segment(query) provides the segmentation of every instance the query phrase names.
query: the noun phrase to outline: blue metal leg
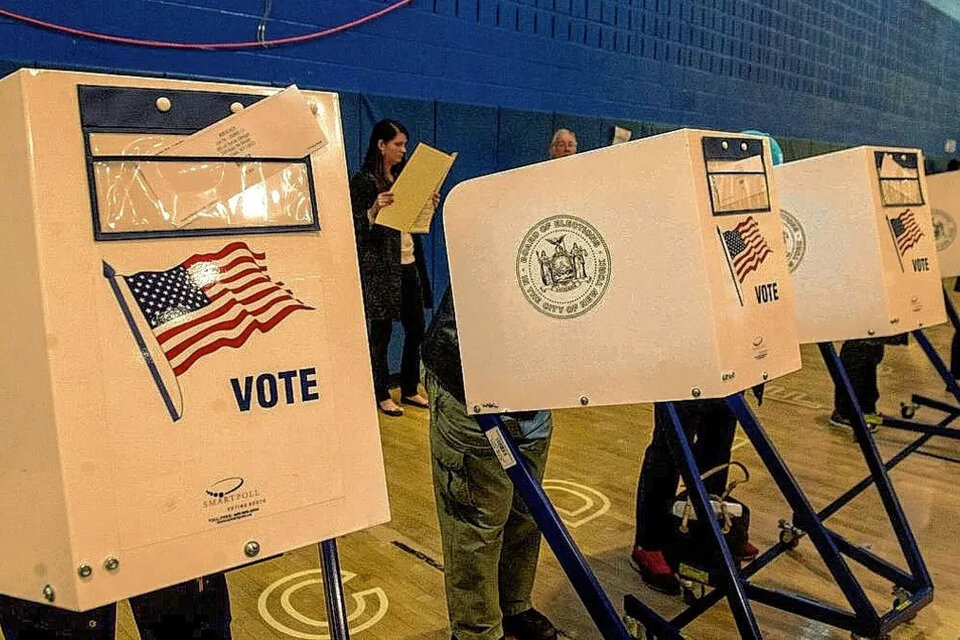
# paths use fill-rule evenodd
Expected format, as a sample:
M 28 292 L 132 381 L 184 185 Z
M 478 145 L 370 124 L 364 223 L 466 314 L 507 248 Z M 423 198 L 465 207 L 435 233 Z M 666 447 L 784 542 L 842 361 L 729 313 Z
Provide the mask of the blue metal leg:
M 948 317 L 955 331 L 960 331 L 960 319 L 952 302 L 947 291 L 946 287 L 942 287 L 943 291 L 945 307 Z
M 480 424 L 505 470 L 530 511 L 561 566 L 600 632 L 604 640 L 629 640 L 630 636 L 623 622 L 603 590 L 598 581 L 550 502 L 542 487 L 523 460 L 522 454 L 500 418 L 495 415 L 476 416 Z M 651 609 L 643 605 L 637 617 L 647 629 L 663 640 L 682 640 L 679 631 Z
M 679 468 L 690 497 L 697 518 L 702 522 L 708 523 L 716 548 L 716 557 L 721 561 L 723 570 L 722 577 L 728 601 L 741 637 L 745 639 L 761 639 L 762 635 L 754 615 L 749 606 L 746 583 L 740 574 L 739 566 L 733 558 L 712 508 L 688 439 L 684 431 L 675 407 L 674 403 L 665 403 L 670 420 L 668 432 L 669 443 L 674 460 Z
M 869 601 L 862 587 L 841 555 L 831 536 L 815 513 L 811 505 L 741 394 L 726 398 L 728 404 L 737 417 L 759 456 L 783 494 L 795 515 L 797 525 L 807 533 L 834 579 L 849 603 L 863 630 L 879 630 L 880 616 Z M 863 422 L 863 431 L 867 429 Z
M 856 485 L 828 505 L 818 514 L 821 520 L 826 520 L 850 502 L 874 483 L 873 475 L 868 475 Z M 884 468 L 889 472 L 910 455 L 922 447 L 932 437 L 930 433 L 919 438 L 908 445 L 884 464 Z M 954 420 L 956 416 L 950 415 L 935 426 L 942 428 Z
M 913 533 L 894 490 L 889 475 L 866 423 L 857 399 L 845 370 L 832 343 L 826 342 L 818 345 L 831 376 L 836 384 L 840 385 L 851 403 L 856 417 L 852 424 L 856 438 L 869 469 L 910 571 L 916 582 L 913 590 L 917 591 L 932 586 L 931 578 L 920 553 Z
M 349 640 L 349 632 L 342 580 L 337 548 L 335 539 L 320 542 L 321 563 L 328 622 L 331 640 Z
M 935 349 L 921 330 L 911 332 L 939 374 L 946 384 L 947 388 L 960 404 L 960 387 Z

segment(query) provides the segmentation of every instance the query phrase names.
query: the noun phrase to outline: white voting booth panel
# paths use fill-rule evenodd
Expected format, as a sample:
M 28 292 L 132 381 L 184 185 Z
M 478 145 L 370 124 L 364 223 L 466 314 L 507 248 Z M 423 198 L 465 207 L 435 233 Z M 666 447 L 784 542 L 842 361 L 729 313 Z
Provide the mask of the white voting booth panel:
M 762 138 L 717 132 L 683 130 L 463 182 L 446 199 L 444 218 L 468 409 L 475 413 L 716 397 L 722 397 L 800 368 L 799 349 L 793 325 L 793 291 L 784 260 L 778 197 L 769 173 L 769 148 Z
M 22 70 L 0 81 L 0 200 L 0 255 L 5 294 L 0 310 L 0 442 L 0 546 L 3 554 L 0 592 L 43 603 L 46 586 L 55 606 L 83 610 L 384 522 L 389 513 L 372 389 L 337 95 L 294 91 L 270 103 L 271 88 L 118 76 Z M 278 121 L 297 133 L 285 138 L 269 134 Z M 186 138 L 201 129 L 203 139 Z
M 780 191 L 784 229 L 791 251 L 788 256 L 796 285 L 797 328 L 801 342 L 808 343 L 895 335 L 946 321 L 937 256 L 923 171 L 923 158 L 920 150 L 863 146 L 796 161 L 775 167 L 775 178 Z
M 931 214 L 941 276 L 948 277 L 960 276 L 960 242 L 956 242 L 958 227 L 960 220 L 960 170 L 926 176 L 930 204 Z

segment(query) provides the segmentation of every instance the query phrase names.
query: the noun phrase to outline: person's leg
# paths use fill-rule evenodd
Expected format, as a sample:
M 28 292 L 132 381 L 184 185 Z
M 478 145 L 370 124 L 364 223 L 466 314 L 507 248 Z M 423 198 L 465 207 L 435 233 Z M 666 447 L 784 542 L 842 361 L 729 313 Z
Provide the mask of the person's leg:
M 418 272 L 415 265 L 405 265 L 402 270 L 401 322 L 404 330 L 404 338 L 401 369 L 401 397 L 418 399 L 419 394 L 421 350 L 425 329 L 424 311 Z
M 697 402 L 698 406 L 681 413 L 681 420 L 690 422 L 692 426 L 691 430 L 696 434 L 693 446 L 694 456 L 702 475 L 720 465 L 728 465 L 731 459 L 731 451 L 736 429 L 736 418 L 722 399 Z M 705 483 L 708 494 L 720 496 L 725 492 L 729 476 L 729 469 L 724 469 L 706 478 Z M 681 405 L 691 405 L 691 403 L 681 403 Z
M 6 596 L 0 595 L 0 628 L 6 640 L 114 640 L 116 626 L 116 605 L 110 605 L 79 613 Z
M 428 373 L 426 383 L 430 406 L 430 435 L 433 481 L 445 564 L 444 580 L 451 630 L 456 640 L 498 640 L 503 636 L 502 615 L 499 598 L 498 574 L 504 528 L 511 511 L 514 487 L 500 465 L 477 422 L 466 415 L 465 406 L 440 386 L 433 375 Z
M 367 321 L 370 353 L 375 394 L 378 403 L 391 398 L 388 387 L 389 377 L 389 372 L 387 360 L 387 352 L 392 332 L 392 320 L 372 319 Z
M 883 347 L 871 340 L 851 340 L 844 343 L 840 352 L 840 360 L 847 374 L 857 400 L 864 414 L 874 413 L 876 409 L 876 402 L 879 396 L 877 389 L 877 368 Z M 834 418 L 839 417 L 848 422 L 855 418 L 853 408 L 845 392 L 840 385 L 835 383 Z
M 556 630 L 547 618 L 534 609 L 531 597 L 538 563 L 541 540 L 541 531 L 518 491 L 514 491 L 511 511 L 504 530 L 503 543 L 499 564 L 500 607 L 504 617 L 504 628 L 506 633 L 527 640 L 550 640 L 556 637 Z M 547 459 L 552 431 L 552 418 L 548 412 L 539 412 L 528 419 L 520 420 L 505 419 L 506 424 L 517 444 L 527 464 L 538 480 L 542 481 Z M 531 432 L 536 435 L 529 437 L 522 435 Z
M 658 403 L 654 405 L 654 428 L 651 442 L 645 452 L 638 483 L 636 517 L 635 545 L 645 549 L 662 550 L 669 540 L 670 534 L 670 523 L 666 516 L 672 508 L 679 480 L 679 472 L 674 462 L 667 437 L 668 422 L 669 418 L 664 404 Z
M 697 415 L 685 415 L 680 418 L 695 424 L 696 440 L 693 447 L 694 455 L 702 475 L 715 468 L 726 465 L 724 469 L 708 477 L 704 482 L 708 494 L 718 496 L 725 494 L 729 481 L 729 464 L 732 458 L 732 450 L 737 424 L 736 417 L 727 405 L 725 400 L 718 399 L 703 401 Z M 749 561 L 756 557 L 760 551 L 744 536 L 739 536 L 733 539 L 728 537 L 732 553 L 739 561 Z
M 131 608 L 140 631 L 142 640 L 231 640 L 231 613 L 229 596 L 225 575 L 221 573 L 202 578 L 202 587 L 200 580 L 195 579 L 130 599 Z
M 662 552 L 671 541 L 672 533 L 671 509 L 675 499 L 680 475 L 670 448 L 667 430 L 671 428 L 665 404 L 657 403 L 654 407 L 654 428 L 651 442 L 645 453 L 638 484 L 637 495 L 635 544 L 631 557 L 631 565 L 639 571 L 645 583 L 657 590 L 671 594 L 679 592 L 679 585 Z M 688 426 L 681 421 L 685 432 Z M 680 403 L 675 403 L 679 413 Z

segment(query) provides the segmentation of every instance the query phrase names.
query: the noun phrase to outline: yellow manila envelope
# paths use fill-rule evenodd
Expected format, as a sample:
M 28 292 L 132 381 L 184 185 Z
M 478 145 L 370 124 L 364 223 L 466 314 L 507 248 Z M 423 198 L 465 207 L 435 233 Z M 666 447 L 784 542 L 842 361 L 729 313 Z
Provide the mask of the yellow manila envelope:
M 310 107 L 297 87 L 291 86 L 159 151 L 156 155 L 204 159 L 199 160 L 139 162 L 139 170 L 154 194 L 156 203 L 169 213 L 175 226 L 180 227 L 188 225 L 207 209 L 248 189 L 262 184 L 273 175 L 291 167 L 283 159 L 298 160 L 321 149 L 327 142 Z M 220 162 L 217 158 L 253 158 L 250 162 L 237 163 L 227 160 Z M 266 159 L 277 159 L 282 161 L 272 162 Z
M 420 142 L 391 190 L 394 195 L 394 203 L 381 210 L 376 220 L 377 224 L 410 233 L 428 233 L 435 209 L 430 201 L 433 194 L 437 192 L 447 176 L 458 154 L 447 154 Z

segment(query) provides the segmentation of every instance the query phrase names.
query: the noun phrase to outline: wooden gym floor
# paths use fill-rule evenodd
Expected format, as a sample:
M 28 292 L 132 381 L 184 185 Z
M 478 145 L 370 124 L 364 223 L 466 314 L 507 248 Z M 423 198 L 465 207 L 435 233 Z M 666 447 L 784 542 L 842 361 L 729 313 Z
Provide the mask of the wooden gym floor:
M 343 538 L 340 545 L 353 637 L 360 639 L 406 639 L 445 640 L 449 638 L 443 593 L 440 544 L 431 485 L 426 411 L 408 408 L 404 418 L 380 418 L 393 518 L 389 524 Z M 632 592 L 662 613 L 673 614 L 682 609 L 682 602 L 647 590 L 627 562 L 633 539 L 635 492 L 639 462 L 651 435 L 652 409 L 646 405 L 559 411 L 547 473 L 547 490 L 619 611 L 624 593 Z M 959 442 L 936 438 L 891 474 L 936 585 L 936 598 L 913 622 L 893 632 L 894 640 L 951 640 L 960 637 L 960 578 L 955 570 L 960 529 L 960 493 L 956 488 L 960 465 L 942 458 L 960 458 Z M 806 346 L 802 371 L 770 383 L 760 418 L 815 507 L 820 508 L 866 475 L 866 468 L 849 431 L 828 426 L 833 388 L 815 347 Z M 229 574 L 236 640 L 328 638 L 320 621 L 324 617 L 316 548 L 306 548 L 269 562 Z M 908 347 L 889 347 L 880 371 L 881 411 L 896 415 L 900 401 L 916 391 L 944 399 L 943 385 L 913 339 Z M 544 544 L 534 601 L 570 639 L 599 638 L 548 548 Z M 752 509 L 752 540 L 763 550 L 776 541 L 778 520 L 791 514 L 749 444 L 739 435 L 733 456 L 750 467 L 754 478 L 737 493 Z M 761 584 L 789 589 L 843 606 L 842 598 L 807 539 L 795 551 L 781 557 L 757 576 Z M 870 489 L 829 521 L 836 530 L 904 567 L 875 490 Z M 755 609 L 766 639 L 849 639 L 848 633 L 757 605 Z M 737 637 L 728 608 L 721 603 L 686 630 L 691 637 L 705 640 Z M 886 611 L 893 604 L 888 584 L 856 568 L 876 606 Z M 914 438 L 911 434 L 882 428 L 875 438 L 886 459 Z M 137 640 L 127 604 L 121 604 L 118 639 Z M 944 356 L 949 354 L 950 331 L 943 325 L 927 333 Z M 934 419 L 934 413 L 922 410 L 917 417 Z

